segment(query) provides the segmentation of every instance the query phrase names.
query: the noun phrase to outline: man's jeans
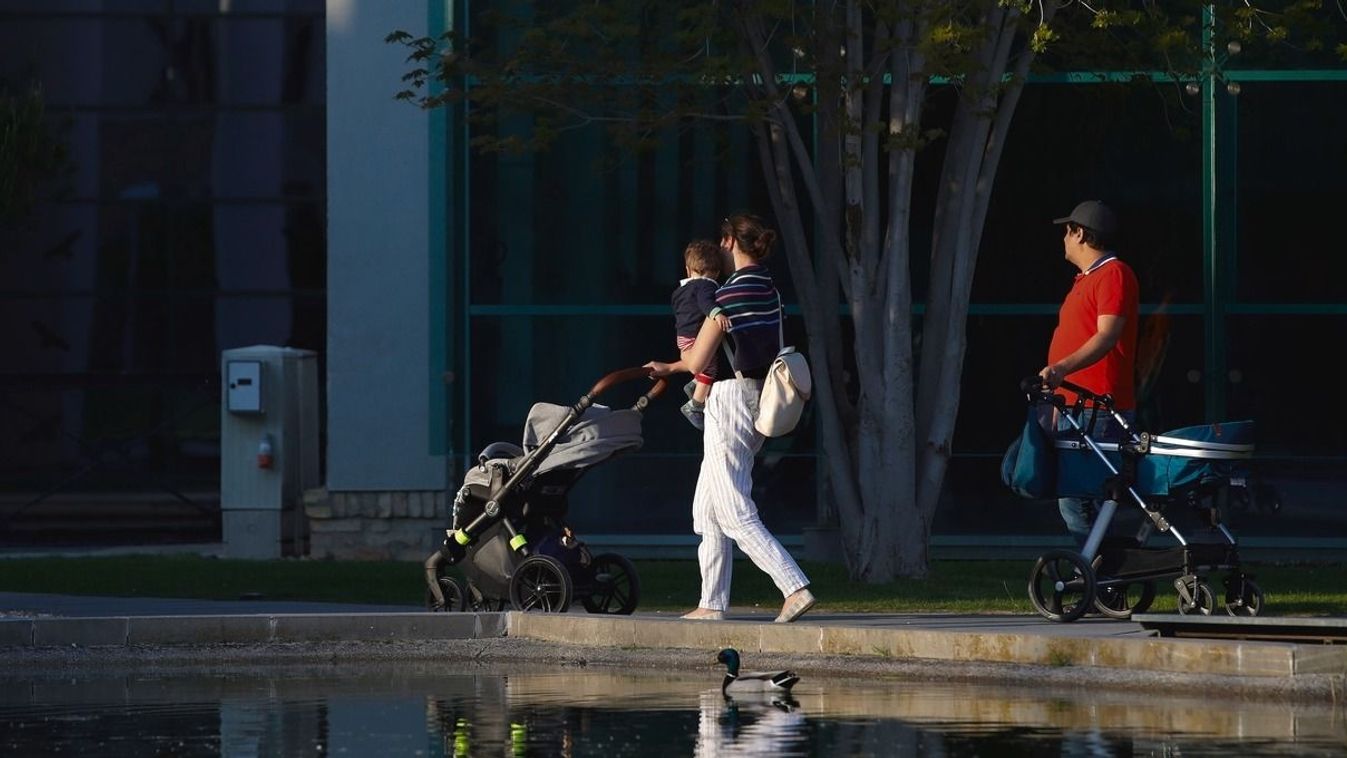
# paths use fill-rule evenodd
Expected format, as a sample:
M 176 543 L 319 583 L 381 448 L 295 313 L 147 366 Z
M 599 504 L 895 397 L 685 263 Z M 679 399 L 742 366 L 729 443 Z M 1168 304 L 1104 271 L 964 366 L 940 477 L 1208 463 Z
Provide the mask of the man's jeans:
M 1059 499 L 1059 511 L 1068 531 L 1080 547 L 1084 546 L 1091 531 L 1101 503 L 1093 499 L 1068 497 Z M 1122 436 L 1122 430 L 1112 415 L 1101 411 L 1097 417 L 1091 437 L 1095 442 L 1118 442 Z M 1057 424 L 1058 431 L 1073 429 L 1065 417 L 1059 417 Z M 1120 413 L 1130 426 L 1134 423 L 1135 411 L 1124 411 Z M 1080 421 L 1083 427 L 1089 422 L 1093 411 L 1086 410 L 1083 417 Z

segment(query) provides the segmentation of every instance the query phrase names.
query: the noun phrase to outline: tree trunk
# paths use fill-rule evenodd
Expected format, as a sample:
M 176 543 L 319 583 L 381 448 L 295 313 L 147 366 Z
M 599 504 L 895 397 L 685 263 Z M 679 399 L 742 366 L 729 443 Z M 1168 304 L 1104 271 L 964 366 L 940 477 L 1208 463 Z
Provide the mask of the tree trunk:
M 917 17 L 876 24 L 867 62 L 861 3 L 851 0 L 840 11 L 818 22 L 832 31 L 818 35 L 823 49 L 845 39 L 845 53 L 834 59 L 842 75 L 838 88 L 820 78 L 818 99 L 822 115 L 817 155 L 808 149 L 776 85 L 776 73 L 766 52 L 767 31 L 759 19 L 747 18 L 743 29 L 758 66 L 756 96 L 768 105 L 769 119 L 754 130 L 770 197 L 800 297 L 815 372 L 819 377 L 814 402 L 819 422 L 821 462 L 836 509 L 849 576 L 874 583 L 928 574 L 930 529 L 950 455 L 966 340 L 964 335 L 975 259 L 988 197 L 1009 119 L 1018 98 L 1018 80 L 1003 90 L 1001 83 L 1016 37 L 1016 12 L 997 6 L 986 19 L 988 34 L 979 55 L 981 71 L 970 78 L 949 138 L 936 214 L 921 377 L 914 376 L 910 249 L 912 175 L 926 83 Z M 835 301 L 838 284 L 852 312 L 856 399 L 848 397 Z M 798 186 L 803 188 L 815 215 L 815 244 L 806 237 Z M 1030 56 L 1023 50 L 1015 71 L 1022 76 Z M 881 73 L 890 75 L 886 108 Z

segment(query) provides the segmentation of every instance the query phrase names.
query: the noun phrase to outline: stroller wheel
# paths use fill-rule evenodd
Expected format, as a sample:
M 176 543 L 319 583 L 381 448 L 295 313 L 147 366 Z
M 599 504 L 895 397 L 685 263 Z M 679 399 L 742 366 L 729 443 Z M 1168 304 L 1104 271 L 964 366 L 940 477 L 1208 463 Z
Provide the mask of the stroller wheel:
M 1095 576 L 1093 570 L 1081 555 L 1073 551 L 1053 550 L 1042 555 L 1035 564 L 1030 576 L 1028 587 L 1031 602 L 1036 610 L 1047 619 L 1060 622 L 1070 622 L 1079 618 L 1093 605 L 1095 598 Z
M 1230 616 L 1257 616 L 1261 611 L 1264 599 L 1263 592 L 1253 580 L 1242 576 L 1233 576 L 1226 579 L 1226 596 L 1225 609 Z
M 1135 613 L 1143 613 L 1150 608 L 1157 593 L 1153 582 L 1146 581 L 1126 584 L 1098 587 L 1094 604 L 1098 612 L 1111 618 L 1128 619 Z
M 511 579 L 509 587 L 510 601 L 514 609 L 521 611 L 566 612 L 569 608 L 572 597 L 572 581 L 566 568 L 556 559 L 546 555 L 537 554 L 524 559 L 518 566 Z
M 426 590 L 426 603 L 427 609 L 433 612 L 463 612 L 466 608 L 466 593 L 462 584 L 456 579 L 446 576 L 439 576 L 438 581 L 439 588 L 444 598 L 444 606 L 439 606 L 429 586 Z
M 582 594 L 581 601 L 588 613 L 598 613 L 628 615 L 634 611 L 639 601 L 639 582 L 634 565 L 626 557 L 612 553 L 604 553 L 593 557 L 591 564 L 594 577 L 586 593 Z
M 1183 615 L 1211 615 L 1215 607 L 1215 598 L 1210 586 L 1206 581 L 1195 577 L 1182 577 L 1174 581 L 1179 594 L 1178 603 L 1178 612 Z

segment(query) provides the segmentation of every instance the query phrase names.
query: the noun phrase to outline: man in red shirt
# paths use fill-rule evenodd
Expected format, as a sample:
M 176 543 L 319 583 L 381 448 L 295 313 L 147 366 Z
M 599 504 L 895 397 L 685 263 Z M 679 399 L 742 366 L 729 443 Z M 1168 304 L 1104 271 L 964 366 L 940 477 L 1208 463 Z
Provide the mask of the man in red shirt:
M 1065 259 L 1079 270 L 1059 312 L 1059 319 L 1049 347 L 1047 364 L 1039 373 L 1046 386 L 1056 389 L 1064 379 L 1098 394 L 1112 394 L 1116 408 L 1130 423 L 1135 414 L 1135 363 L 1138 315 L 1138 283 L 1133 270 L 1110 250 L 1118 227 L 1114 213 L 1100 201 L 1085 201 L 1076 206 L 1070 215 L 1053 221 L 1064 226 Z M 1093 501 L 1062 497 L 1058 505 L 1069 532 L 1083 545 L 1092 527 L 1097 506 Z M 1093 434 L 1097 440 L 1116 440 L 1120 432 L 1112 417 L 1098 416 Z M 1076 394 L 1062 389 L 1069 405 L 1076 402 Z M 1063 421 L 1059 428 L 1069 428 Z

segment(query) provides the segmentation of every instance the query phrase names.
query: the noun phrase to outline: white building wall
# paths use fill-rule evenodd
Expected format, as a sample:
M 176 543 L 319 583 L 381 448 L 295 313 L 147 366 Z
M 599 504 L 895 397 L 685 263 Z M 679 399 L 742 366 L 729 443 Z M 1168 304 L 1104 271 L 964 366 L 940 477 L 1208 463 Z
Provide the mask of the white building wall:
M 429 116 L 412 105 L 392 99 L 408 66 L 405 47 L 384 43 L 385 35 L 398 28 L 417 36 L 430 35 L 426 3 L 379 0 L 328 0 L 326 25 L 328 191 L 327 486 L 330 491 L 383 490 L 441 490 L 446 484 L 445 456 L 430 454 L 430 302 L 429 261 L 432 254 Z

